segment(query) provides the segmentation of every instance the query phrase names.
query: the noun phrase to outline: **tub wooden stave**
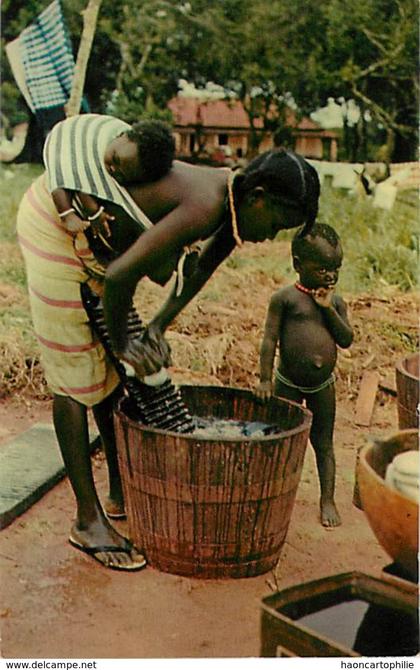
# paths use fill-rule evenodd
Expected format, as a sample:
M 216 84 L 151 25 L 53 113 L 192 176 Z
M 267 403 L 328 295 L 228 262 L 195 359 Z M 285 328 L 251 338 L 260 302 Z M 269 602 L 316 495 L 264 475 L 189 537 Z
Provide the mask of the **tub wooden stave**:
M 419 403 L 420 364 L 420 353 L 417 352 L 408 357 L 401 359 L 396 366 L 396 377 L 399 429 L 419 428 L 419 423 L 418 409 Z
M 163 431 L 142 426 L 128 419 L 120 409 L 116 413 L 115 419 L 118 453 L 125 495 L 130 536 L 136 544 L 143 548 L 151 565 L 161 570 L 183 575 L 208 578 L 253 576 L 268 571 L 277 563 L 287 532 L 301 472 L 310 426 L 310 414 L 298 404 L 275 398 L 264 404 L 257 402 L 249 391 L 224 387 L 182 387 L 181 392 L 191 412 L 196 415 L 273 423 L 281 422 L 290 429 L 282 433 L 251 440 L 245 437 L 226 439 L 205 439 Z

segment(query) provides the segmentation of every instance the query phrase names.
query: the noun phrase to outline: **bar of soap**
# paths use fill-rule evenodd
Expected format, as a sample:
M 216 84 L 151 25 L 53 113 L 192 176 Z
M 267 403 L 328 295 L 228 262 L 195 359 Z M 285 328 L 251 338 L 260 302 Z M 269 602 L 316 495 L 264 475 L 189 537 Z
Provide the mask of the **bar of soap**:
M 159 386 L 163 384 L 169 377 L 168 373 L 166 368 L 161 368 L 158 372 L 144 377 L 143 381 L 146 385 L 153 386 Z

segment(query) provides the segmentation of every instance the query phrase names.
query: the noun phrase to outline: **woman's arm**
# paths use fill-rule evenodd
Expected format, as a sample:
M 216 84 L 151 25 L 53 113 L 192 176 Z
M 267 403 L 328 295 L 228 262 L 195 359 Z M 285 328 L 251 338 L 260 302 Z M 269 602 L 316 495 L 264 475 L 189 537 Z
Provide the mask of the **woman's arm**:
M 105 316 L 112 345 L 116 353 L 124 357 L 124 351 L 127 347 L 127 316 L 137 284 L 144 276 L 153 275 L 153 271 L 169 257 L 178 257 L 184 247 L 201 238 L 208 236 L 214 226 L 214 217 L 203 207 L 179 206 L 153 227 L 143 233 L 139 239 L 120 257 L 111 263 L 107 270 L 105 283 L 104 304 Z M 233 248 L 234 244 L 232 239 L 219 233 L 202 254 L 197 270 L 185 283 L 183 291 L 179 297 L 172 295 L 153 320 L 153 330 L 158 334 L 163 331 L 181 310 L 197 293 L 217 267 Z M 221 249 L 219 244 L 226 242 L 225 248 Z
M 149 325 L 151 331 L 156 329 L 163 333 L 176 317 L 184 308 L 197 294 L 209 279 L 217 268 L 230 254 L 235 247 L 235 243 L 231 233 L 223 228 L 214 236 L 210 239 L 201 252 L 196 269 L 192 275 L 185 279 L 183 288 L 180 295 L 176 297 L 176 286 L 175 286 L 166 302 L 152 320 Z

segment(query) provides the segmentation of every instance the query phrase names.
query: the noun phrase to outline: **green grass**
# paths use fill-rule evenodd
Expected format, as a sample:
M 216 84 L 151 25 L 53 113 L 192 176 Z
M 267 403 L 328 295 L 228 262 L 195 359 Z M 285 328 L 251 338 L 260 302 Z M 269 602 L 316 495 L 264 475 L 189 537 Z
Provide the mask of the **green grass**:
M 419 258 L 418 249 L 419 232 L 418 225 L 418 206 L 414 200 L 412 204 L 407 204 L 398 198 L 393 209 L 389 212 L 373 207 L 372 201 L 341 193 L 331 188 L 325 188 L 322 193 L 318 220 L 327 223 L 336 229 L 341 238 L 344 251 L 344 260 L 340 278 L 340 286 L 342 290 L 353 292 L 369 291 L 373 292 L 382 290 L 385 285 L 391 285 L 402 291 L 412 290 L 417 284 L 417 270 Z
M 246 257 L 235 254 L 230 257 L 226 260 L 226 266 L 232 269 L 241 272 L 259 272 L 273 279 L 280 283 L 285 274 L 289 274 L 288 269 L 290 265 L 290 257 L 287 251 L 282 257 L 277 253 L 270 255 Z
M 340 274 L 340 290 L 353 293 L 364 292 L 378 293 L 386 287 L 392 286 L 403 292 L 417 288 L 419 253 L 419 207 L 417 199 L 404 194 L 397 201 L 392 211 L 388 212 L 374 207 L 371 201 L 326 186 L 321 193 L 318 221 L 331 225 L 340 236 L 344 252 L 343 265 Z M 277 281 L 283 276 L 293 281 L 295 275 L 289 256 L 280 257 L 276 251 L 276 255 L 246 256 L 234 255 L 226 261 L 226 265 L 241 272 L 259 271 Z M 295 231 L 284 231 L 279 234 L 277 239 L 287 241 L 288 249 Z
M 406 326 L 401 326 L 397 323 L 388 323 L 381 323 L 378 329 L 378 333 L 383 339 L 387 341 L 388 346 L 392 349 L 400 350 L 402 347 L 406 352 L 415 353 L 418 349 L 418 333 L 415 331 L 409 332 Z
M 1 253 L 0 258 L 0 282 L 17 286 L 24 288 L 26 285 L 26 277 L 22 259 L 17 256 L 17 254 L 13 254 L 13 258 L 3 258 Z
M 26 288 L 26 278 L 23 260 L 16 240 L 16 218 L 19 204 L 23 194 L 32 182 L 42 171 L 42 166 L 21 164 L 23 165 L 0 165 L 0 395 L 29 390 L 41 397 L 45 392 L 41 370 L 38 361 L 38 348 L 32 325 Z
M 2 164 L 0 168 L 0 241 L 14 241 L 16 238 L 15 228 L 17 211 L 23 194 L 32 182 L 43 170 L 42 166 L 25 164 L 9 165 Z

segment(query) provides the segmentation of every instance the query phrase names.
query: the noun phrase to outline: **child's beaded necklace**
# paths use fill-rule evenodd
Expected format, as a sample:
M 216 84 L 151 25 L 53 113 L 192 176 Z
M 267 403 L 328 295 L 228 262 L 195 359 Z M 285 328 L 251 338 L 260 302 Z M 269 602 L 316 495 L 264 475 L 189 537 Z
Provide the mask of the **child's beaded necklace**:
M 295 287 L 300 291 L 306 294 L 311 295 L 313 294 L 313 290 L 311 289 L 309 289 L 298 282 L 296 280 L 295 285 Z

